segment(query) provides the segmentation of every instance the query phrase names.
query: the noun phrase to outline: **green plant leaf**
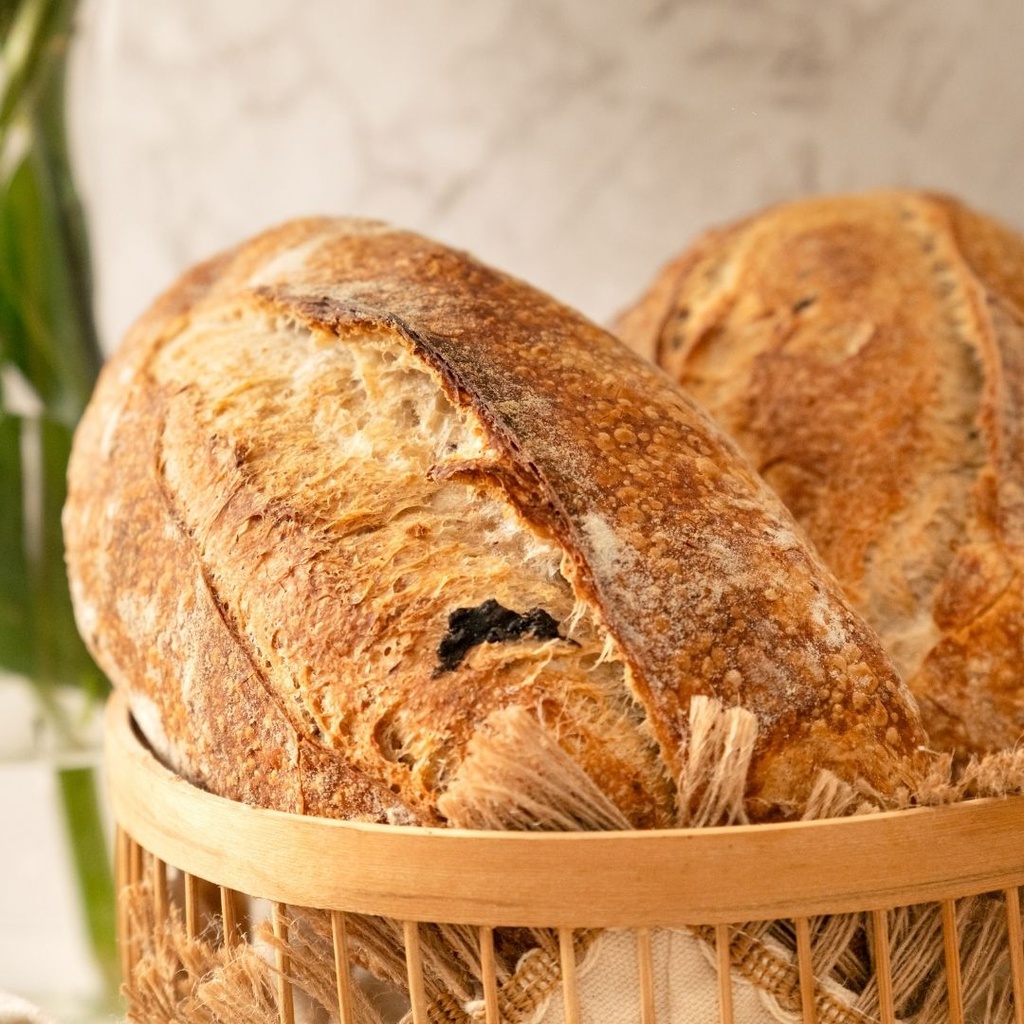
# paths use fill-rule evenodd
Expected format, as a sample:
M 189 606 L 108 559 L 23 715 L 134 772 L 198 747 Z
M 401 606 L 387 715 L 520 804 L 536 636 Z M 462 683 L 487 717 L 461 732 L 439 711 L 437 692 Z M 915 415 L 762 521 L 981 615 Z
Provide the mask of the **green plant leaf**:
M 0 39 L 7 39 L 17 10 L 17 0 L 0 0 Z
M 41 425 L 42 456 L 43 460 L 42 547 L 38 569 L 39 586 L 37 593 L 41 595 L 44 611 L 36 619 L 45 623 L 40 643 L 46 647 L 53 660 L 53 678 L 61 683 L 75 685 L 98 697 L 105 696 L 109 690 L 109 685 L 92 660 L 76 628 L 66 571 L 61 515 L 67 496 L 66 473 L 74 429 L 63 423 L 44 418 Z
M 94 317 L 92 268 L 84 210 L 75 185 L 67 139 L 66 94 L 67 65 L 66 52 L 70 44 L 76 0 L 51 0 L 60 10 L 53 24 L 54 34 L 48 47 L 50 63 L 34 113 L 36 149 L 43 156 L 49 179 L 53 205 L 57 213 L 55 225 L 60 237 L 60 254 L 63 258 L 74 325 L 78 331 L 75 357 L 78 361 L 79 384 L 84 383 L 83 398 L 87 399 L 102 364 L 102 354 Z
M 3 487 L 0 552 L 6 556 L 0 572 L 0 664 L 32 676 L 43 691 L 50 685 L 71 683 L 102 693 L 107 688 L 75 631 L 64 569 L 60 522 L 72 429 L 90 396 L 101 361 L 92 308 L 91 275 L 84 219 L 70 169 L 65 126 L 66 53 L 77 0 L 0 0 L 0 23 L 7 29 L 0 39 L 0 369 L 16 369 L 45 410 L 30 426 L 0 401 L 6 415 L 0 453 Z M 25 524 L 26 508 L 40 521 Z
M 0 410 L 0 666 L 13 673 L 31 677 L 35 668 L 30 626 L 27 563 L 25 547 L 23 473 L 21 445 L 23 423 L 19 417 L 7 415 Z
M 106 695 L 107 683 L 92 661 L 76 629 L 65 568 L 61 513 L 66 497 L 66 470 L 74 431 L 65 424 L 44 417 L 39 423 L 42 495 L 42 534 L 38 559 L 29 566 L 31 583 L 37 672 L 37 678 L 61 685 L 75 685 L 98 696 Z
M 49 329 L 45 312 L 46 234 L 37 182 L 34 176 L 30 156 L 26 153 L 0 191 L 0 305 L 5 329 L 2 344 L 5 357 L 14 363 L 42 401 L 52 403 L 56 391 L 58 377 L 56 367 L 59 357 L 55 339 Z
M 102 823 L 94 768 L 72 768 L 60 770 L 58 774 L 66 831 L 76 875 L 79 882 L 79 897 L 94 956 L 111 992 L 116 991 L 119 972 L 116 936 L 116 901 L 108 847 Z
M 31 385 L 51 416 L 69 424 L 76 423 L 91 393 L 99 363 L 90 312 L 81 313 L 82 296 L 74 282 L 76 272 L 64 236 L 61 188 L 55 169 L 43 148 L 35 147 L 24 155 L 0 190 L 0 328 L 3 332 L 0 347 Z
M 66 33 L 75 4 L 73 0 L 22 0 L 14 5 L 5 5 L 3 17 L 7 23 L 0 51 L 0 63 L 5 74 L 0 82 L 0 137 L 4 134 L 25 104 L 34 102 L 38 91 L 45 86 L 45 65 L 55 42 L 60 42 Z
M 65 129 L 65 53 L 75 4 L 70 0 L 22 0 L 12 36 L 3 48 L 0 70 L 8 74 L 0 100 L 0 357 L 14 363 L 42 401 L 51 417 L 73 425 L 80 416 L 94 384 L 101 358 L 92 305 L 92 281 L 84 218 L 70 168 Z
M 0 535 L 0 668 L 34 679 L 43 703 L 50 706 L 52 687 L 72 684 L 99 698 L 107 693 L 110 685 L 94 664 L 77 631 L 67 582 L 60 516 L 66 496 L 66 469 L 73 433 L 72 428 L 44 417 L 36 421 L 0 412 Z M 39 534 L 30 545 L 25 521 L 26 493 L 30 488 L 36 491 L 32 505 L 39 511 Z M 36 466 L 30 473 L 26 457 Z M 70 723 L 57 723 L 71 729 Z

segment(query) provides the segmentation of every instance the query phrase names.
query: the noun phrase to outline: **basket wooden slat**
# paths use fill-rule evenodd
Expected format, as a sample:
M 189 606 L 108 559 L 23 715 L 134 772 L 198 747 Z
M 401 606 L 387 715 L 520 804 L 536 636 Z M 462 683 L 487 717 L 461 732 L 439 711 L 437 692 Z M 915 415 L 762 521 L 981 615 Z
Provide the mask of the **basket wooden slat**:
M 187 938 L 193 939 L 199 934 L 199 878 L 194 874 L 186 872 L 184 876 L 185 922 Z
M 339 1015 L 339 1024 L 354 1024 L 354 1014 L 351 969 L 348 946 L 347 928 L 344 914 L 339 911 L 332 911 L 331 917 L 332 927 L 332 943 L 334 955 L 335 975 Z
M 964 1024 L 962 1008 L 962 989 L 960 951 L 956 917 L 956 905 L 954 899 L 944 899 L 941 904 L 943 941 L 944 945 L 947 981 L 950 1006 L 950 1024 Z
M 1014 996 L 1016 1024 L 1024 1024 L 1024 930 L 1022 926 L 1019 890 L 1016 886 L 1005 890 L 1004 897 L 1006 903 L 1008 936 L 1012 982 Z
M 715 935 L 720 1024 L 733 1024 L 733 1012 L 732 989 L 730 962 L 730 930 L 728 924 L 717 924 L 715 928 Z
M 419 927 L 416 921 L 405 921 L 403 927 L 409 989 L 413 1024 L 429 1024 L 427 1013 L 428 1004 L 424 986 L 423 964 L 420 947 Z
M 115 882 L 118 892 L 123 892 L 129 884 L 128 871 L 129 847 L 131 841 L 127 832 L 123 828 L 117 827 L 115 839 Z M 122 977 L 131 976 L 132 960 L 126 907 L 123 900 L 119 900 L 116 911 L 117 921 L 117 931 L 120 938 L 119 945 L 119 964 Z
M 153 907 L 155 924 L 159 927 L 167 921 L 169 913 L 169 906 L 167 890 L 167 865 L 159 858 L 153 857 Z
M 221 911 L 222 923 L 225 945 L 232 946 L 239 944 L 242 939 L 239 930 L 239 925 L 237 917 L 237 896 L 233 890 L 224 886 L 219 886 L 219 899 Z
M 897 1024 L 895 1014 L 891 954 L 887 914 L 886 910 L 873 910 L 871 914 L 872 935 L 874 946 L 874 969 L 879 992 L 879 1000 L 881 1024 Z
M 572 929 L 563 927 L 558 930 L 560 964 L 562 977 L 566 1024 L 580 1024 L 580 1009 L 575 947 Z
M 280 1024 L 295 1024 L 294 992 L 289 979 L 290 965 L 288 957 L 279 946 L 275 953 L 275 959 L 277 971 L 277 1001 L 280 1020 Z M 275 938 L 281 943 L 288 942 L 289 916 L 288 909 L 285 905 L 278 903 L 273 907 L 272 925 Z
M 122 699 L 110 701 L 107 721 L 109 790 L 116 819 L 144 849 L 187 872 L 272 902 L 381 915 L 407 921 L 443 921 L 481 926 L 577 928 L 678 926 L 808 917 L 947 900 L 1024 885 L 1024 798 L 1018 797 L 825 821 L 669 831 L 601 833 L 512 833 L 382 826 L 298 816 L 248 806 L 200 791 L 160 765 L 135 734 Z M 224 847 L 247 851 L 244 857 L 225 857 Z
M 814 1022 L 816 1018 L 815 1001 L 814 970 L 810 926 L 808 918 L 802 917 L 795 920 L 795 927 L 797 939 L 797 959 L 799 974 L 801 1005 L 804 1022 Z
M 483 990 L 485 1010 L 484 1024 L 499 1024 L 500 1018 L 493 928 L 482 926 L 479 930 L 480 939 L 481 971 L 483 979 Z
M 652 946 L 650 929 L 637 929 L 638 966 L 640 985 L 640 1024 L 655 1024 L 656 1013 L 655 1006 L 655 988 Z

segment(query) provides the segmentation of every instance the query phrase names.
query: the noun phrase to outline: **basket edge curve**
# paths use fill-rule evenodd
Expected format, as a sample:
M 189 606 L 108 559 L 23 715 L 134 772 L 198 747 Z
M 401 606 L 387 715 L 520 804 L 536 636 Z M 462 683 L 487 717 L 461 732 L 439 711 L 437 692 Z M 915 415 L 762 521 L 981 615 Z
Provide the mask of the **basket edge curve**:
M 1024 797 L 1010 797 L 820 821 L 675 830 L 578 833 L 479 832 L 371 824 L 303 816 L 241 804 L 201 790 L 162 766 L 133 732 L 124 696 L 114 693 L 108 704 L 105 721 L 107 786 L 116 821 L 142 847 L 168 864 L 217 884 L 274 902 L 397 918 L 498 927 L 646 927 L 724 924 L 883 909 L 996 891 L 1024 884 Z

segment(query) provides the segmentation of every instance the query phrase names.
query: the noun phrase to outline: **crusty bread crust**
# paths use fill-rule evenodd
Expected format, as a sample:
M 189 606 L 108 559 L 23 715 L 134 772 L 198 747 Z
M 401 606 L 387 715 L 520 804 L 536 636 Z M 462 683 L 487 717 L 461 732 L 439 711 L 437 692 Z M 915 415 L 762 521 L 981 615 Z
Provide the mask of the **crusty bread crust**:
M 130 694 L 140 726 L 176 770 L 227 796 L 291 810 L 376 820 L 442 823 L 444 790 L 509 709 L 526 709 L 635 826 L 664 825 L 675 821 L 674 782 L 684 765 L 689 698 L 704 693 L 753 710 L 760 724 L 749 791 L 755 816 L 798 811 L 822 767 L 891 792 L 923 737 L 915 707 L 872 631 L 858 618 L 776 499 L 710 421 L 661 374 L 594 325 L 521 283 L 421 237 L 369 222 L 307 219 L 267 233 L 188 276 L 140 322 L 107 367 L 75 441 L 65 519 L 69 568 L 80 628 L 102 666 Z M 492 625 L 472 635 L 480 615 Z
M 619 333 L 630 345 L 654 358 L 708 408 L 788 505 L 886 646 L 921 703 L 931 743 L 963 753 L 1013 747 L 1024 732 L 1024 562 L 1024 239 L 946 196 L 903 191 L 807 200 L 780 206 L 703 238 L 663 271 L 647 296 L 619 320 Z

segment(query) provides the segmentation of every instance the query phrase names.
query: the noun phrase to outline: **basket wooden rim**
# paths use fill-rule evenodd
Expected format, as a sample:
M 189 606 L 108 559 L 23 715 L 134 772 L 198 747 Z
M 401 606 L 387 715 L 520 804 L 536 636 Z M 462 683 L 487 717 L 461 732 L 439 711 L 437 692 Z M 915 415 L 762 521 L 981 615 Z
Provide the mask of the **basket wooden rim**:
M 513 833 L 376 825 L 310 817 L 254 807 L 206 793 L 162 766 L 134 733 L 124 697 L 114 694 L 106 711 L 106 762 L 110 797 L 117 823 L 150 853 L 186 872 L 250 895 L 300 906 L 381 915 L 409 921 L 430 921 L 501 927 L 645 927 L 735 923 L 889 908 L 995 891 L 1024 884 L 1024 796 L 823 821 L 678 830 L 592 833 Z

